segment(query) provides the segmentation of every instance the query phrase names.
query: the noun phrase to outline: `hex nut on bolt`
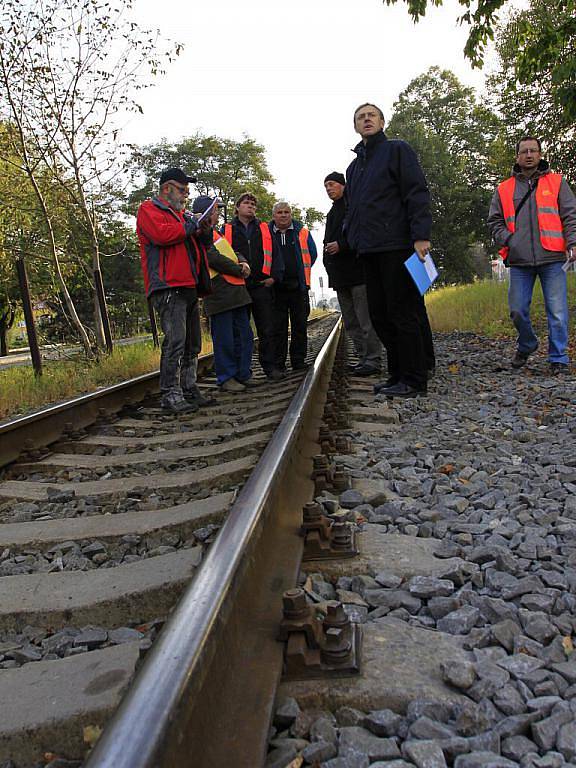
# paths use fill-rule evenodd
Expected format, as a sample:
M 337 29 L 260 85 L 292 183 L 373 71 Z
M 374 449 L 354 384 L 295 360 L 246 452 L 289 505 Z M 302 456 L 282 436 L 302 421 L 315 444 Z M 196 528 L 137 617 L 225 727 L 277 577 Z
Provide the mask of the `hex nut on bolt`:
M 295 588 L 284 592 L 283 597 L 283 613 L 285 619 L 296 619 L 306 614 L 308 609 L 305 592 L 300 588 Z

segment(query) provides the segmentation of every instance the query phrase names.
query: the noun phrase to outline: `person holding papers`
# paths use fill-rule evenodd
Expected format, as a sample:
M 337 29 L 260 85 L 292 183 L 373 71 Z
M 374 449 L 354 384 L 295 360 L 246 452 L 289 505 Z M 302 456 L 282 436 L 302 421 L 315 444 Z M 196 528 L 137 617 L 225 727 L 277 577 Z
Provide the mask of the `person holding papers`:
M 365 265 L 368 303 L 372 323 L 387 352 L 389 379 L 375 386 L 375 392 L 391 397 L 413 397 L 427 394 L 428 369 L 433 365 L 433 354 L 423 318 L 424 307 L 422 297 L 405 264 L 413 253 L 423 262 L 430 249 L 431 212 L 429 190 L 416 154 L 405 141 L 388 140 L 383 131 L 384 119 L 381 108 L 368 103 L 357 108 L 354 114 L 354 127 L 362 139 L 353 151 L 358 155 L 347 170 L 348 209 L 344 225 L 347 241 L 363 260 Z
M 542 159 L 540 140 L 526 135 L 516 144 L 516 160 L 512 176 L 500 184 L 494 194 L 490 208 L 488 222 L 494 242 L 502 247 L 499 252 L 510 271 L 509 294 L 510 317 L 518 333 L 517 350 L 511 364 L 516 370 L 525 365 L 529 357 L 538 348 L 538 340 L 530 321 L 530 308 L 535 280 L 539 278 L 544 297 L 549 333 L 548 356 L 552 374 L 568 373 L 568 313 L 566 269 L 576 258 L 576 198 L 562 175 L 550 172 L 548 162 Z
M 210 320 L 210 327 L 213 343 L 215 374 L 221 390 L 229 392 L 241 392 L 251 385 L 251 368 L 253 345 L 253 334 L 250 323 L 249 307 L 251 300 L 244 281 L 250 274 L 250 266 L 245 258 L 236 254 L 227 240 L 213 229 L 213 244 L 207 254 L 211 279 L 212 293 L 204 299 L 204 309 Z M 200 216 L 207 215 L 213 228 L 217 225 L 219 213 L 217 199 L 206 196 L 200 196 L 195 199 L 193 206 L 193 214 Z
M 164 336 L 161 352 L 160 371 L 161 406 L 164 410 L 176 414 L 190 412 L 209 402 L 201 393 L 196 383 L 198 355 L 202 344 L 198 299 L 211 290 L 206 259 L 206 246 L 211 245 L 211 227 L 205 220 L 201 222 L 183 209 L 189 194 L 189 184 L 196 181 L 179 168 L 169 168 L 161 173 L 158 196 L 142 202 L 138 211 L 136 225 L 146 292 L 149 300 L 158 313 Z

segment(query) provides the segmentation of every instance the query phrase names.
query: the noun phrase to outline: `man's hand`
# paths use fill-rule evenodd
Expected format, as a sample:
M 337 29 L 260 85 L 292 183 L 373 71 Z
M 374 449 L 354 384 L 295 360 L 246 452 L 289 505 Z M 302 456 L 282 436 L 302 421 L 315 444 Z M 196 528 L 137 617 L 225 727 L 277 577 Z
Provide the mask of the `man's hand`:
M 572 247 L 567 250 L 567 258 L 568 262 L 572 263 L 576 261 L 576 247 Z
M 270 277 L 260 282 L 260 284 L 268 288 L 272 287 L 274 283 L 275 282 L 273 278 Z
M 249 264 L 246 262 L 241 262 L 240 264 L 242 272 L 242 277 L 246 278 L 250 276 L 251 270 Z
M 339 242 L 334 241 L 333 242 L 327 243 L 326 243 L 324 248 L 324 252 L 329 255 L 335 255 L 340 252 L 340 247 L 338 243 Z
M 414 246 L 415 251 L 422 262 L 424 262 L 426 256 L 430 251 L 430 241 L 415 241 Z

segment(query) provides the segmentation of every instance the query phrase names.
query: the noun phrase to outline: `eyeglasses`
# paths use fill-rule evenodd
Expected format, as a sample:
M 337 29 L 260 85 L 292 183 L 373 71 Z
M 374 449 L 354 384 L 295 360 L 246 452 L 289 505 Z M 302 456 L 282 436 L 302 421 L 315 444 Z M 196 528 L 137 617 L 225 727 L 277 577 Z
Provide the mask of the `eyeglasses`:
M 184 194 L 188 195 L 189 191 L 188 187 L 182 186 L 173 182 L 169 182 L 171 186 L 173 186 L 180 194 Z
M 519 151 L 518 154 L 520 155 L 535 154 L 539 154 L 541 149 L 537 149 L 527 148 Z

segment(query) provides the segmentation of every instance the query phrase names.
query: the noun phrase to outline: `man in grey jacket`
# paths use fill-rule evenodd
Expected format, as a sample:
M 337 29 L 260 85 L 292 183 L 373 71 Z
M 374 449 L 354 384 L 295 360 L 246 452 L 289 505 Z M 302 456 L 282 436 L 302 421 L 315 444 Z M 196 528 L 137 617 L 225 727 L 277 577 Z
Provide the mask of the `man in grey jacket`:
M 513 175 L 498 186 L 491 203 L 488 222 L 493 239 L 501 248 L 500 253 L 510 269 L 509 298 L 510 316 L 518 332 L 517 348 L 511 367 L 521 368 L 538 346 L 538 340 L 530 320 L 530 309 L 535 279 L 539 278 L 544 296 L 549 335 L 548 355 L 552 373 L 559 374 L 568 372 L 568 309 L 565 265 L 576 260 L 576 198 L 563 177 L 550 171 L 548 162 L 542 159 L 540 140 L 526 135 L 517 144 Z

